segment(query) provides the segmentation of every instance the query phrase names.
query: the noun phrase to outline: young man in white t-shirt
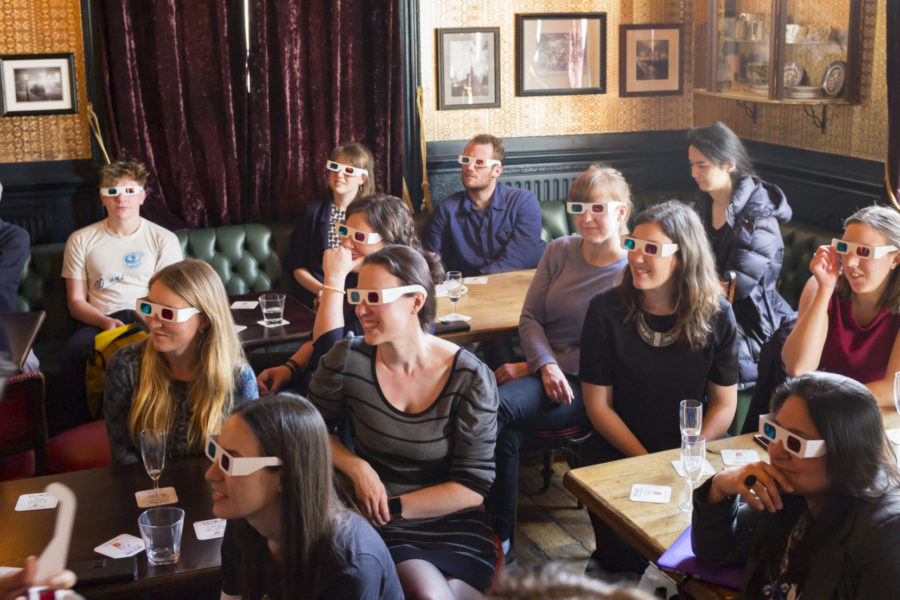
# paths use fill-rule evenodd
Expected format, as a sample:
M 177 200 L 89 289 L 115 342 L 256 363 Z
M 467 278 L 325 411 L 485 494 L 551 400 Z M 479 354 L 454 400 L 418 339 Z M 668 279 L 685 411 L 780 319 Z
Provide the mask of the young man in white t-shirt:
M 83 324 L 69 340 L 60 357 L 61 375 L 70 393 L 66 405 L 67 410 L 77 411 L 85 407 L 85 360 L 93 345 L 94 337 L 101 331 L 115 328 L 135 320 L 134 311 L 136 300 L 146 295 L 150 278 L 160 269 L 183 259 L 180 243 L 174 233 L 140 217 L 140 207 L 147 196 L 144 189 L 149 173 L 143 165 L 132 159 L 106 165 L 100 169 L 100 199 L 107 212 L 107 218 L 76 231 L 69 236 L 64 253 L 62 276 L 66 281 L 67 306 L 71 315 Z

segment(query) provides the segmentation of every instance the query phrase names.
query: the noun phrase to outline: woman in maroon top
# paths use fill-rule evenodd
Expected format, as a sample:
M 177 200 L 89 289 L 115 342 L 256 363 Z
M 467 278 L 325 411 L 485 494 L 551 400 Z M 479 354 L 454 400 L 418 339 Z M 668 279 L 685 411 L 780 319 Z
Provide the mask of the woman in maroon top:
M 830 246 L 819 246 L 810 264 L 811 277 L 803 290 L 799 305 L 797 325 L 786 341 L 782 355 L 788 374 L 795 377 L 816 369 L 845 375 L 865 384 L 882 405 L 891 406 L 893 399 L 893 376 L 900 368 L 900 313 L 900 250 L 900 213 L 890 207 L 871 206 L 856 212 L 846 220 L 843 238 L 834 240 Z

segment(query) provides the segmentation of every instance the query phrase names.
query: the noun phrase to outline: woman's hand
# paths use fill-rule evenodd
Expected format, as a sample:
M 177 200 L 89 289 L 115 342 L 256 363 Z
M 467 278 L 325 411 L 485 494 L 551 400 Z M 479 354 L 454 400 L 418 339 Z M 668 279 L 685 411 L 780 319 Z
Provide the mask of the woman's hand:
M 368 520 L 375 526 L 381 526 L 390 521 L 390 515 L 388 507 L 388 496 L 384 485 L 375 471 L 366 461 L 359 460 L 357 467 L 349 474 L 353 482 L 358 506 Z
M 323 269 L 326 283 L 330 282 L 339 282 L 340 286 L 343 287 L 343 283 L 349 273 L 362 262 L 363 256 L 355 261 L 353 260 L 351 251 L 343 246 L 327 249 L 323 255 Z
M 257 383 L 260 395 L 273 394 L 277 392 L 287 383 L 291 380 L 293 374 L 288 367 L 282 365 L 267 369 L 261 372 L 257 378 Z
M 545 392 L 549 398 L 562 404 L 569 405 L 572 403 L 574 397 L 573 392 L 566 377 L 556 363 L 547 363 L 541 367 L 540 371 L 543 385 Z
M 514 363 L 506 363 L 497 368 L 494 372 L 497 384 L 500 385 L 531 374 L 526 362 L 518 362 Z
M 757 510 L 766 510 L 773 513 L 783 508 L 779 490 L 790 493 L 794 489 L 784 474 L 778 468 L 763 462 L 756 462 L 742 467 L 727 469 L 717 474 L 713 478 L 707 501 L 711 503 L 722 501 L 727 497 L 739 494 L 744 498 L 751 507 Z
M 836 286 L 840 273 L 840 258 L 837 252 L 833 247 L 824 245 L 818 247 L 810 263 L 809 269 L 816 280 L 820 288 L 830 296 Z

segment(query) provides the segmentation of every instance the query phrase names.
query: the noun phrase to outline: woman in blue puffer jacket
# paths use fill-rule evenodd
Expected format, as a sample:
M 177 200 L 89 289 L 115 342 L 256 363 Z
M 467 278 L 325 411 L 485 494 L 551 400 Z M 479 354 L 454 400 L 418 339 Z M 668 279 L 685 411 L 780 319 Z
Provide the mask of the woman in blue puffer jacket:
M 733 309 L 738 324 L 739 364 L 739 390 L 755 386 L 760 348 L 779 326 L 784 317 L 794 315 L 794 311 L 775 289 L 782 265 L 784 249 L 779 224 L 790 220 L 792 211 L 781 188 L 758 179 L 743 145 L 737 135 L 720 121 L 709 126 L 695 128 L 688 132 L 689 156 L 692 175 L 700 190 L 696 207 L 704 224 L 715 256 L 720 279 L 727 280 L 727 271 L 734 271 L 736 275 Z

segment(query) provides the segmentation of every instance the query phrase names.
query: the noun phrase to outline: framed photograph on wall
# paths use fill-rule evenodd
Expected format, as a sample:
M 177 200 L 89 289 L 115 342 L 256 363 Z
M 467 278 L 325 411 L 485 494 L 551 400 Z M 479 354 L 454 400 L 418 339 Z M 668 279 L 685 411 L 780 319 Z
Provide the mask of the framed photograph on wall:
M 620 25 L 620 86 L 619 95 L 623 97 L 665 95 L 678 95 L 683 93 L 682 51 L 683 47 L 682 24 L 641 24 L 639 25 Z
M 499 66 L 499 28 L 436 28 L 438 110 L 484 108 L 500 107 Z
M 70 53 L 54 54 L 0 55 L 0 95 L 2 95 L 2 116 L 20 116 L 77 113 L 77 100 L 74 63 L 74 55 Z
M 606 94 L 606 13 L 552 13 L 548 14 L 516 14 L 516 92 L 518 96 L 533 96 L 575 94 Z

